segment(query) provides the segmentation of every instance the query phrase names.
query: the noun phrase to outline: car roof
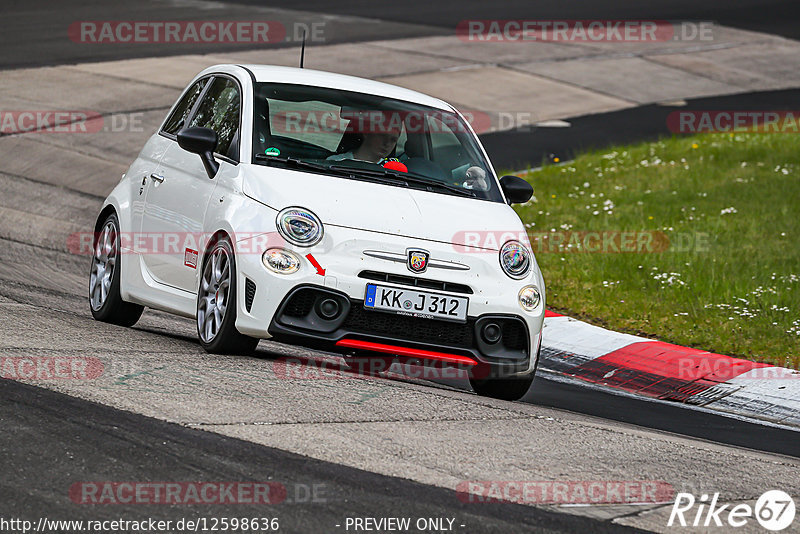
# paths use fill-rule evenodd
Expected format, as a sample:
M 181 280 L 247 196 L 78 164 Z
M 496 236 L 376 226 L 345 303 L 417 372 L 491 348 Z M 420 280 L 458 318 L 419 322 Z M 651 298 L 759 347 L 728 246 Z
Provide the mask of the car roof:
M 385 83 L 358 77 L 311 69 L 279 66 L 250 64 L 252 65 L 238 65 L 251 71 L 257 82 L 271 82 L 324 87 L 369 94 L 411 102 L 444 110 L 451 111 L 453 107 L 441 100 L 416 91 Z

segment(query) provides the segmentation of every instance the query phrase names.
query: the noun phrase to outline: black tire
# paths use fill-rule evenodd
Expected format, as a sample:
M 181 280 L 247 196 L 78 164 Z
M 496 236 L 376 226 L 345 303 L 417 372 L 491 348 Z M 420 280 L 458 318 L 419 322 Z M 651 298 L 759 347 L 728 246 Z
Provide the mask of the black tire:
M 470 378 L 470 383 L 477 394 L 483 396 L 504 400 L 514 401 L 522 398 L 529 390 L 535 375 L 533 373 L 520 377 L 494 378 L 480 379 Z
M 196 321 L 198 336 L 201 345 L 207 352 L 217 354 L 249 354 L 255 351 L 259 339 L 244 335 L 236 330 L 235 323 L 237 307 L 236 295 L 237 289 L 236 269 L 235 260 L 232 247 L 227 237 L 223 237 L 215 242 L 209 249 L 203 260 L 200 286 L 198 290 L 196 305 Z M 206 324 L 206 306 L 201 308 L 201 304 L 208 305 L 208 301 L 203 302 L 208 290 L 204 288 L 206 281 L 207 269 L 213 269 L 215 255 L 219 253 L 225 255 L 228 262 L 228 273 L 229 281 L 224 297 L 225 310 L 220 323 L 211 337 L 202 330 Z M 216 307 L 217 295 L 212 301 Z M 219 296 L 219 291 L 214 293 Z
M 115 213 L 111 213 L 103 222 L 100 227 L 100 231 L 93 241 L 93 249 L 89 280 L 89 298 L 90 310 L 95 320 L 127 327 L 133 326 L 140 318 L 144 310 L 143 306 L 123 301 L 120 291 L 120 242 L 119 238 L 120 228 L 118 219 Z M 106 291 L 105 298 L 97 298 L 102 296 L 102 289 L 97 284 L 103 284 L 102 277 L 98 277 L 98 269 L 103 263 L 103 273 L 107 271 L 109 266 L 113 267 L 110 274 L 110 285 Z M 113 248 L 110 253 L 103 247 L 105 232 L 109 227 L 113 227 Z M 102 261 L 102 256 L 106 256 L 106 260 Z

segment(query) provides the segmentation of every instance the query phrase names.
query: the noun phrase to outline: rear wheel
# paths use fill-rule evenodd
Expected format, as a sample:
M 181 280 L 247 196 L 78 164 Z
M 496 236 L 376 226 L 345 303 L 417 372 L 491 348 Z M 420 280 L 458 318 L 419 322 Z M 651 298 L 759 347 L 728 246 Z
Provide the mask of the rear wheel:
M 470 383 L 477 394 L 498 399 L 512 401 L 521 399 L 528 391 L 534 379 L 534 373 L 521 377 L 494 378 L 484 379 L 480 379 L 470 378 Z
M 250 353 L 254 351 L 260 339 L 244 335 L 235 329 L 236 309 L 236 267 L 232 246 L 227 238 L 222 238 L 214 244 L 205 260 L 197 300 L 197 327 L 200 343 L 208 353 Z
M 106 218 L 94 244 L 89 281 L 89 300 L 91 313 L 96 320 L 122 326 L 132 326 L 137 322 L 143 313 L 144 307 L 139 305 L 123 301 L 120 292 L 120 250 L 119 223 L 116 215 L 112 213 Z

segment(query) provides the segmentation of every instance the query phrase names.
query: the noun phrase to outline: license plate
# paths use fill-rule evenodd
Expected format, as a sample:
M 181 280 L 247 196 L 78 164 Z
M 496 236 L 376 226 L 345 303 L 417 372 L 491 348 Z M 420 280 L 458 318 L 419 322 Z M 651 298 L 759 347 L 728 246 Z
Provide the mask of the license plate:
M 372 284 L 368 284 L 365 299 L 364 307 L 368 309 L 389 311 L 402 315 L 422 318 L 446 320 L 460 322 L 467 322 L 468 297 L 458 297 L 408 289 L 403 289 Z

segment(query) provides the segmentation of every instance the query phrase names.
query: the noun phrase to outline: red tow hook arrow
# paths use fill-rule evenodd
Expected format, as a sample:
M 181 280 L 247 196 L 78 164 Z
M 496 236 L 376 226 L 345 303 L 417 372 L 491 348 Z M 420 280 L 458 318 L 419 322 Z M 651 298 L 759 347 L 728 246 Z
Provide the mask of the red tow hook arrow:
M 315 273 L 321 276 L 325 276 L 326 271 L 318 262 L 313 256 L 310 252 L 306 257 L 309 261 L 315 268 L 317 272 Z

